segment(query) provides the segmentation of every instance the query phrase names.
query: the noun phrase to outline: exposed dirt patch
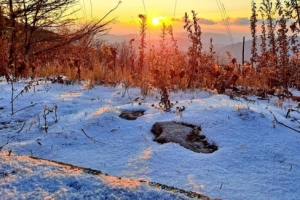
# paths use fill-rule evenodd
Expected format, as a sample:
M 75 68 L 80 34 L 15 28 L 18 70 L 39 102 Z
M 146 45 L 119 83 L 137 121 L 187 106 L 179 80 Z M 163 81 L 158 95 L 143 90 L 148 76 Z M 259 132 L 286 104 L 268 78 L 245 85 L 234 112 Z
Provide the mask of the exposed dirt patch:
M 119 116 L 121 118 L 128 120 L 136 120 L 137 118 L 142 116 L 143 115 L 144 115 L 145 110 L 132 111 L 128 111 L 124 110 L 124 112 L 123 110 Z
M 156 122 L 152 127 L 151 132 L 156 136 L 153 141 L 155 141 L 162 144 L 171 142 L 180 144 L 182 146 L 195 152 L 200 153 L 212 153 L 217 150 L 218 150 L 218 147 L 214 144 L 209 143 L 205 135 L 201 134 L 201 127 L 185 123 L 173 122 Z

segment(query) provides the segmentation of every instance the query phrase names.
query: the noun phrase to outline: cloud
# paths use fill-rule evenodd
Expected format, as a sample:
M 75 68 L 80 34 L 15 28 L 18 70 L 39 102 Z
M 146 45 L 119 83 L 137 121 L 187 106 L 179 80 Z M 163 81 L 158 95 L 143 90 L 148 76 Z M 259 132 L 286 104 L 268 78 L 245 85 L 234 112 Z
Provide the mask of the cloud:
M 250 25 L 250 21 L 249 18 L 243 17 L 245 18 L 230 18 L 229 21 L 231 24 L 236 25 Z
M 209 19 L 203 18 L 198 18 L 198 22 L 199 24 L 212 25 L 217 24 L 217 22 Z M 183 17 L 181 18 L 172 18 L 171 21 L 174 22 L 183 22 L 184 24 L 185 18 Z M 191 21 L 193 20 L 189 18 L 190 22 Z
M 211 25 L 217 24 L 218 23 L 214 21 L 209 19 L 202 18 L 198 18 L 199 25 L 200 24 Z
M 184 17 L 180 18 L 172 18 L 171 21 L 174 22 L 184 22 Z
M 242 26 L 246 25 L 250 25 L 250 19 L 246 17 L 241 17 L 243 18 L 228 18 L 228 20 L 229 24 L 234 25 L 240 25 Z M 210 25 L 223 24 L 223 21 L 217 21 L 205 18 L 198 18 L 198 22 L 201 26 L 201 24 L 206 25 Z M 181 18 L 172 18 L 171 21 L 174 22 L 184 23 L 185 18 L 183 17 Z M 261 24 L 261 20 L 258 19 L 257 25 Z M 192 19 L 189 18 L 189 19 L 192 23 Z

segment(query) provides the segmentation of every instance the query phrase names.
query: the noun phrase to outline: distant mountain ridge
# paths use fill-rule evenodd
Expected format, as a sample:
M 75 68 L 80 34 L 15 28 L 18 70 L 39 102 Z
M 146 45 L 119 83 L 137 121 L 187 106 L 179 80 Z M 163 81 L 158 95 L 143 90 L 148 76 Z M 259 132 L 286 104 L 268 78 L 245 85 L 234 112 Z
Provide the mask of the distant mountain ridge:
M 231 42 L 227 35 L 223 34 L 216 33 L 212 33 L 208 32 L 209 33 L 202 33 L 201 39 L 203 46 L 203 50 L 208 52 L 209 48 L 210 41 L 211 37 L 213 40 L 213 44 L 215 48 L 220 48 L 224 46 L 229 45 Z M 138 34 L 118 35 L 109 34 L 102 37 L 103 39 L 112 44 L 117 43 L 128 42 L 132 39 L 135 39 L 136 41 L 140 41 L 140 37 Z M 182 32 L 178 32 L 180 33 L 174 33 L 174 36 L 178 43 L 179 49 L 186 52 L 191 43 L 188 37 L 188 33 Z M 153 36 L 149 35 L 151 36 L 146 36 L 146 40 L 147 46 L 148 46 L 150 42 L 150 46 L 154 45 L 152 46 L 158 47 L 159 45 L 159 40 L 160 40 L 158 36 Z
M 238 61 L 240 64 L 242 61 L 242 52 L 243 42 L 238 42 L 233 45 L 226 45 L 219 49 L 219 52 L 221 55 L 225 54 L 226 56 L 226 52 L 230 52 L 233 58 L 234 56 Z M 252 44 L 252 40 L 248 40 L 246 41 L 245 42 L 245 49 L 244 56 L 245 54 L 244 60 L 246 61 L 250 61 L 251 56 L 252 58 L 251 52 Z M 257 38 L 256 45 L 257 50 L 257 54 L 259 55 L 261 54 L 261 50 L 260 46 L 262 42 L 263 41 L 259 38 Z M 290 51 L 289 49 L 289 53 L 292 57 L 293 53 L 291 50 Z M 298 36 L 298 40 L 300 40 L 300 39 Z M 268 46 L 268 42 L 267 40 L 267 44 Z
M 223 62 L 227 63 L 227 56 L 226 52 L 229 52 L 234 59 L 235 57 L 240 65 L 242 61 L 242 49 L 243 45 L 242 38 L 233 38 L 233 41 L 240 41 L 233 44 L 230 39 L 226 34 L 205 32 L 207 33 L 202 33 L 201 39 L 203 47 L 203 51 L 209 51 L 210 42 L 210 38 L 214 39 L 213 40 L 213 49 L 219 57 L 219 58 L 223 59 Z M 135 44 L 137 48 L 140 41 L 140 36 L 137 34 L 129 34 L 127 35 L 107 35 L 103 36 L 103 39 L 112 44 L 117 43 L 128 42 L 132 39 L 135 39 Z M 177 41 L 180 51 L 187 51 L 191 43 L 188 37 L 188 33 L 184 32 L 180 32 L 178 33 L 174 33 L 174 36 Z M 245 42 L 244 61 L 250 61 L 251 55 L 252 40 L 247 40 Z M 147 47 L 152 46 L 159 48 L 159 37 L 150 37 L 150 41 L 147 35 L 146 41 Z M 261 40 L 262 39 L 258 38 L 256 43 L 257 47 L 257 53 L 260 54 L 260 50 Z M 170 41 L 166 41 L 169 43 L 170 46 Z

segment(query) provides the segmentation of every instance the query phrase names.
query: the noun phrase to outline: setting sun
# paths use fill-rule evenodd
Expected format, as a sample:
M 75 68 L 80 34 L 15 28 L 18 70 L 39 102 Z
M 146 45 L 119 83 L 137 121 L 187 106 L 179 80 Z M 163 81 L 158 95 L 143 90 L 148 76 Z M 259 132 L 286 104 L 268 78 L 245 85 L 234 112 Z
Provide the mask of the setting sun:
M 159 25 L 160 21 L 159 18 L 155 17 L 153 17 L 152 20 L 152 24 L 155 26 Z
M 152 19 L 152 24 L 153 26 L 157 26 L 164 23 L 166 25 L 172 24 L 171 23 L 170 19 L 169 21 L 167 17 L 159 16 L 153 16 Z

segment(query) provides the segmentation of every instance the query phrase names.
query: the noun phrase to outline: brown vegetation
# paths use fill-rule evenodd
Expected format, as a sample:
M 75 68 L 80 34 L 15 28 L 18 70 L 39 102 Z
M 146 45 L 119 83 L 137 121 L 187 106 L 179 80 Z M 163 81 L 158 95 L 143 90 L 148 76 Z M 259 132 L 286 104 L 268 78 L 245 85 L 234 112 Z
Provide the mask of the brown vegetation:
M 9 78 L 17 79 L 21 77 L 45 77 L 65 75 L 71 80 L 89 80 L 91 86 L 98 84 L 115 84 L 122 83 L 126 90 L 130 86 L 139 86 L 144 97 L 155 87 L 161 92 L 165 90 L 172 91 L 201 88 L 216 89 L 220 93 L 224 93 L 226 88 L 234 88 L 237 84 L 246 88 L 250 87 L 255 90 L 270 91 L 275 87 L 297 86 L 300 84 L 299 57 L 295 37 L 287 37 L 287 32 L 293 30 L 287 24 L 289 18 L 280 2 L 276 2 L 275 8 L 270 0 L 264 0 L 258 10 L 263 20 L 262 31 L 259 36 L 262 40 L 260 56 L 257 52 L 256 46 L 257 32 L 257 11 L 256 4 L 252 1 L 251 31 L 253 39 L 251 61 L 240 64 L 228 53 L 228 60 L 227 65 L 218 65 L 211 38 L 210 42 L 210 51 L 206 52 L 202 50 L 201 31 L 196 12 L 192 11 L 191 20 L 186 12 L 184 27 L 189 34 L 190 46 L 187 53 L 180 51 L 171 26 L 161 25 L 160 47 L 146 45 L 147 15 L 139 15 L 140 23 L 140 44 L 133 38 L 129 41 L 119 44 L 109 44 L 94 36 L 105 31 L 109 22 L 91 22 L 75 30 L 69 27 L 71 21 L 62 21 L 57 18 L 38 23 L 38 19 L 31 13 L 36 12 L 42 16 L 46 16 L 45 10 L 33 2 L 27 4 L 33 6 L 31 10 L 21 9 L 22 2 L 12 1 L 1 9 L 1 17 L 0 26 L 2 31 L 0 37 L 0 47 L 4 50 L 0 57 L 0 75 L 5 75 L 9 81 Z M 68 6 L 74 0 L 63 0 L 56 6 Z M 59 28 L 51 29 L 46 27 L 59 23 Z M 55 1 L 48 1 L 43 5 L 46 9 L 49 2 L 55 3 Z M 293 49 L 295 55 L 290 55 L 289 49 Z M 274 13 L 282 17 L 275 20 Z M 57 12 L 56 8 L 49 12 Z M 9 27 L 15 27 L 12 31 Z

